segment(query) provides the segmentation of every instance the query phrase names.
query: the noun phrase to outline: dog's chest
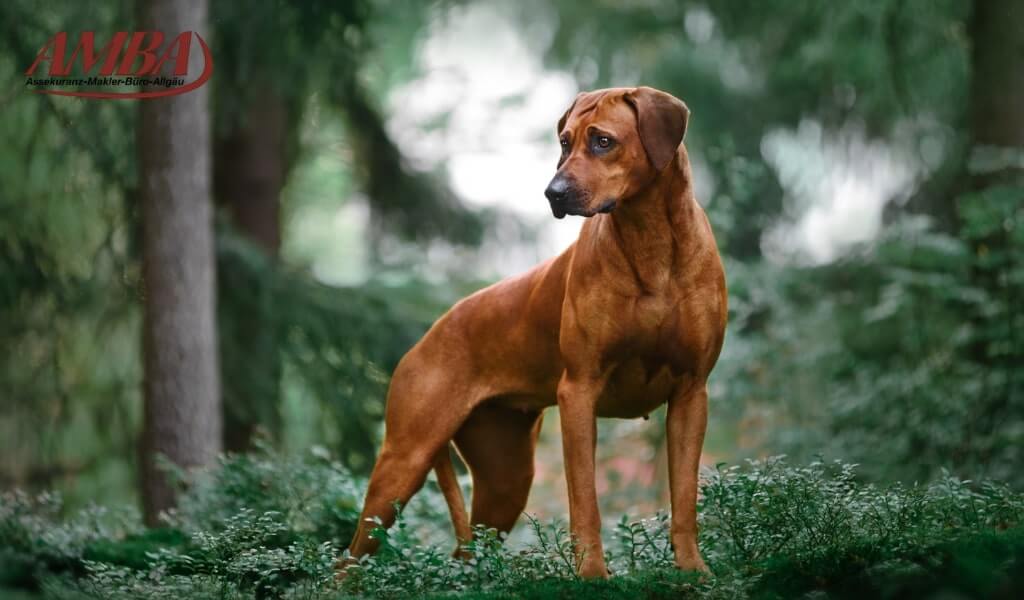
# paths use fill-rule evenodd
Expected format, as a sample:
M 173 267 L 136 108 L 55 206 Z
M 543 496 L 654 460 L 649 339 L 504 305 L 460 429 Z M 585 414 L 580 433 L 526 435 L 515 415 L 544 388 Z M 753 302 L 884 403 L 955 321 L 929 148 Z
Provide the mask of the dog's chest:
M 669 400 L 679 378 L 666 362 L 654 361 L 645 361 L 638 358 L 625 361 L 613 370 L 607 384 L 597 403 L 597 414 L 602 417 L 631 418 L 644 417 Z

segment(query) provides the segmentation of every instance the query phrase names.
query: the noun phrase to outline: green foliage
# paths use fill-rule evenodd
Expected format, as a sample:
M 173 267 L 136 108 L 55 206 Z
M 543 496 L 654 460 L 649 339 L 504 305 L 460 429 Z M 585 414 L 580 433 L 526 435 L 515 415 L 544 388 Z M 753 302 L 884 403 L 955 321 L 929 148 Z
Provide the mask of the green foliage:
M 270 517 L 282 540 L 309 537 L 332 542 L 339 546 L 347 543 L 354 532 L 361 498 L 360 482 L 339 464 L 329 460 L 326 450 L 321 448 L 297 458 L 272 457 L 264 447 L 259 453 L 222 457 L 217 468 L 182 478 L 188 483 L 188 491 L 168 520 L 168 525 L 190 534 L 203 535 L 216 534 L 241 524 L 249 527 L 256 520 Z
M 127 512 L 113 512 L 95 507 L 82 510 L 69 519 L 61 519 L 63 502 L 58 494 L 44 493 L 34 497 L 17 490 L 0 495 L 0 586 L 30 585 L 44 573 L 80 570 L 83 557 L 91 545 L 109 540 L 122 539 L 141 531 L 138 515 Z
M 941 464 L 963 477 L 987 476 L 1022 485 L 1020 465 L 1024 438 L 1024 373 L 1018 367 L 1024 359 L 1024 317 L 1018 300 L 1024 296 L 1024 242 L 1021 235 L 1023 187 L 998 187 L 964 196 L 958 203 L 964 226 L 960 237 L 938 232 L 923 218 L 904 217 L 892 223 L 872 245 L 861 247 L 838 262 L 817 267 L 729 266 L 734 315 L 722 367 L 716 374 L 725 409 L 736 408 L 751 447 L 783 450 L 802 459 L 818 454 L 862 463 L 865 474 L 875 479 L 925 480 L 938 475 Z
M 346 581 L 345 590 L 359 594 L 399 598 L 426 592 L 463 591 L 480 591 L 493 588 L 502 589 L 521 586 L 537 579 L 575 579 L 575 561 L 572 541 L 565 526 L 559 523 L 543 524 L 531 517 L 527 517 L 532 536 L 532 542 L 523 548 L 513 549 L 504 544 L 507 535 L 479 527 L 474 532 L 474 540 L 464 547 L 469 556 L 466 560 L 451 557 L 451 553 L 434 546 L 419 545 L 402 515 L 390 531 L 378 526 L 371 534 L 381 541 L 381 551 L 371 557 L 363 557 L 358 566 L 350 567 L 352 573 Z
M 542 523 L 528 517 L 524 542 L 511 542 L 491 531 L 477 529 L 465 560 L 450 557 L 450 540 L 442 546 L 424 542 L 425 531 L 444 525 L 447 515 L 414 506 L 422 500 L 443 508 L 438 491 L 427 488 L 388 531 L 378 528 L 372 533 L 382 541 L 379 553 L 353 566 L 341 586 L 334 582 L 333 565 L 355 524 L 357 503 L 365 483 L 319 453 L 301 458 L 283 458 L 268 454 L 224 458 L 215 470 L 191 478 L 182 506 L 162 529 L 142 530 L 136 516 L 87 511 L 65 522 L 58 518 L 59 502 L 55 497 L 6 494 L 0 502 L 0 586 L 40 589 L 44 596 L 58 598 L 213 597 L 325 598 L 359 596 L 402 598 L 458 594 L 466 598 L 549 597 L 611 598 L 624 596 L 721 598 L 786 597 L 818 591 L 837 597 L 861 597 L 898 592 L 923 594 L 950 591 L 989 596 L 1024 589 L 1024 496 L 998 483 L 964 481 L 948 476 L 929 486 L 877 486 L 858 483 L 853 464 L 815 462 L 803 467 L 789 466 L 780 458 L 706 471 L 699 514 L 702 550 L 715 575 L 703 578 L 673 569 L 666 514 L 635 522 L 623 517 L 613 529 L 607 557 L 614 576 L 607 582 L 582 582 L 575 577 L 572 541 L 563 523 Z
M 128 103 L 83 103 L 34 94 L 22 89 L 24 72 L 44 42 L 58 30 L 77 30 L 84 22 L 101 31 L 124 15 L 119 2 L 88 6 L 76 3 L 42 7 L 26 2 L 8 2 L 2 6 L 0 49 L 3 88 L 13 91 L 0 101 L 0 181 L 5 192 L 0 197 L 0 344 L 5 350 L 0 360 L 0 487 L 16 484 L 50 487 L 63 478 L 87 472 L 92 476 L 81 481 L 77 493 L 101 502 L 124 498 L 131 485 L 132 469 L 121 459 L 132 446 L 140 377 L 135 289 L 140 270 L 131 257 L 135 243 L 130 192 L 134 180 L 133 111 Z
M 948 475 L 930 486 L 905 486 L 897 483 L 885 489 L 857 482 L 855 464 L 814 462 L 805 467 L 791 467 L 777 458 L 751 464 L 750 470 L 733 467 L 714 470 L 704 485 L 701 518 L 712 564 L 748 565 L 785 558 L 788 562 L 811 570 L 836 556 L 859 556 L 859 561 L 870 563 L 948 541 L 960 532 L 975 530 L 998 530 L 1017 525 L 1024 514 L 1024 498 L 1005 486 L 989 482 L 974 486 Z

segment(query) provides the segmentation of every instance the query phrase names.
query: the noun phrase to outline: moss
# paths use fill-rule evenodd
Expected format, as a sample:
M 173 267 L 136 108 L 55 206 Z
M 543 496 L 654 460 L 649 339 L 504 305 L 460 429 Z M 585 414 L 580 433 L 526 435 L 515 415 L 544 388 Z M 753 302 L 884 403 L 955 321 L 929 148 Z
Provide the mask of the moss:
M 141 570 L 148 569 L 153 561 L 149 555 L 162 549 L 188 550 L 188 536 L 179 529 L 171 528 L 154 528 L 138 534 L 128 536 L 123 539 L 108 539 L 100 540 L 88 545 L 83 553 L 83 560 L 99 562 Z

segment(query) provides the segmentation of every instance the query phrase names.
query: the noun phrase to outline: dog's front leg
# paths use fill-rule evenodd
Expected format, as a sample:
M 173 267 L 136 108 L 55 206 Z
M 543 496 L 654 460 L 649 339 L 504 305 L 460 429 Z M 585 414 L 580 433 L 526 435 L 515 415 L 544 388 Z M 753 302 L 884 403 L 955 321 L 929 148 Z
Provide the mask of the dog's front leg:
M 668 456 L 671 496 L 671 541 L 673 545 L 676 565 L 681 569 L 690 570 L 709 571 L 698 550 L 696 510 L 699 464 L 707 422 L 707 394 L 705 381 L 681 385 L 669 402 L 666 425 L 667 429 Z
M 566 372 L 559 383 L 557 395 L 563 442 L 564 467 L 567 481 L 570 513 L 570 530 L 576 544 L 576 560 L 579 576 L 586 578 L 608 577 L 600 535 L 601 525 L 595 483 L 596 403 L 604 381 L 598 377 L 571 378 Z

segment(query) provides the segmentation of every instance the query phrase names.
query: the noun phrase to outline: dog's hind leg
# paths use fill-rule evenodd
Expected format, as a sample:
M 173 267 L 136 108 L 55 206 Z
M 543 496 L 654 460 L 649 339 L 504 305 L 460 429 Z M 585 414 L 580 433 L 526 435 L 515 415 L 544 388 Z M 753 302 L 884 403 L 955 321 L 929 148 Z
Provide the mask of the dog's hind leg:
M 471 519 L 473 524 L 508 532 L 513 526 L 525 507 L 534 475 L 534 450 L 541 423 L 541 413 L 523 411 L 485 403 L 475 409 L 455 435 L 456 447 L 472 473 L 473 482 Z
M 379 520 L 381 527 L 390 527 L 396 517 L 395 504 L 404 506 L 422 486 L 429 471 L 434 466 L 440 452 L 447 452 L 447 446 L 475 403 L 467 386 L 451 374 L 438 369 L 429 370 L 418 368 L 419 360 L 406 358 L 396 370 L 388 396 L 385 421 L 385 436 L 381 451 L 371 474 L 362 513 L 349 549 L 351 557 L 355 558 L 375 552 L 380 543 L 369 535 L 377 525 L 374 521 Z M 469 397 L 471 401 L 452 403 L 451 397 Z
M 461 546 L 471 540 L 472 532 L 463 497 L 452 462 L 452 458 L 449 451 L 449 445 L 445 445 L 435 456 L 434 469 L 438 483 L 448 506 L 454 529 L 457 544 L 455 554 L 457 556 L 461 555 Z

